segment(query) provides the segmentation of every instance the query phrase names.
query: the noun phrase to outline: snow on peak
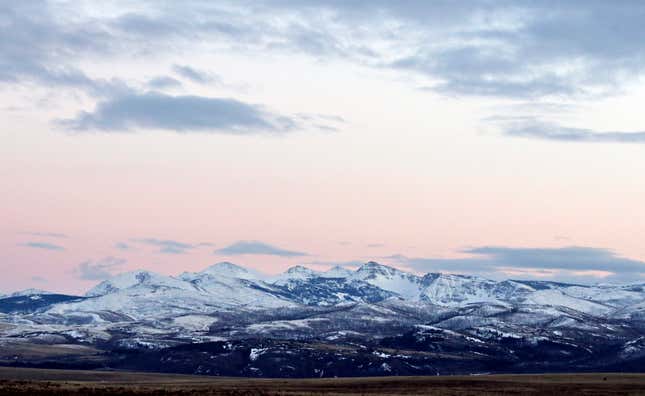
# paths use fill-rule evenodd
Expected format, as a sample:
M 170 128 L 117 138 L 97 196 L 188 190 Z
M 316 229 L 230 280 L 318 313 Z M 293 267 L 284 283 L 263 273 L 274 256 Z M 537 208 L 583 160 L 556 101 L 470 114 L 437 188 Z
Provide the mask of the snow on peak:
M 116 292 L 120 290 L 126 289 L 141 285 L 145 285 L 154 287 L 156 286 L 177 287 L 181 288 L 183 282 L 171 277 L 143 270 L 138 270 L 136 271 L 122 273 L 100 283 L 86 293 L 86 296 L 91 297 L 100 296 Z
M 357 269 L 356 273 L 361 273 L 370 275 L 374 275 L 378 274 L 386 276 L 392 276 L 396 275 L 405 274 L 404 272 L 393 267 L 377 263 L 373 261 L 369 261 Z
M 320 273 L 317 272 L 303 266 L 298 265 L 288 269 L 288 270 L 283 273 L 276 276 L 267 280 L 271 283 L 278 285 L 283 285 L 291 281 L 298 280 L 306 280 L 320 276 Z
M 298 265 L 288 269 L 285 273 L 286 274 L 293 278 L 295 277 L 300 278 L 308 278 L 313 277 L 318 275 L 318 273 L 306 267 L 299 265 Z
M 418 300 L 421 290 L 421 278 L 415 275 L 401 271 L 393 267 L 383 265 L 370 261 L 359 268 L 351 277 L 355 279 L 367 282 L 382 289 L 396 293 L 407 299 Z
M 38 295 L 41 295 L 56 294 L 54 293 L 43 290 L 34 288 L 30 288 L 21 291 L 17 291 L 6 296 L 4 297 L 18 297 Z
M 422 292 L 422 299 L 441 305 L 458 306 L 481 302 L 500 303 L 500 296 L 505 295 L 512 295 L 514 290 L 521 289 L 530 289 L 522 285 L 500 283 L 476 276 L 441 273 L 428 273 L 423 278 L 423 283 L 426 285 Z
M 346 278 L 351 276 L 354 272 L 341 266 L 336 266 L 322 273 L 321 274 L 322 277 L 329 278 Z
M 210 266 L 197 274 L 206 274 L 217 277 L 226 277 L 244 279 L 255 279 L 259 277 L 259 274 L 254 271 L 250 270 L 229 262 L 221 262 Z

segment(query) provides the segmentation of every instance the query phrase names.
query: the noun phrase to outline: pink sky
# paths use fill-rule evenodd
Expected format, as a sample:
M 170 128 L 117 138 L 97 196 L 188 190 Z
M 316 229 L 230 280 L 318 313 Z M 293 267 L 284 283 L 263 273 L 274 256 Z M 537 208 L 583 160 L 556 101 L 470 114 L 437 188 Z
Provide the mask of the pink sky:
M 543 32 L 536 13 L 518 8 L 495 13 L 495 7 L 456 10 L 452 19 L 430 2 L 413 9 L 392 3 L 357 13 L 350 4 L 310 5 L 315 9 L 258 4 L 216 3 L 177 8 L 171 2 L 161 7 L 63 2 L 40 7 L 15 4 L 0 33 L 11 39 L 0 43 L 1 62 L 9 66 L 0 77 L 0 293 L 31 287 L 79 293 L 100 280 L 80 280 L 80 263 L 104 263 L 107 257 L 123 261 L 111 273 L 142 268 L 168 274 L 195 271 L 224 259 L 274 274 L 298 263 L 320 268 L 336 263 L 375 260 L 420 272 L 437 270 L 475 273 L 493 277 L 519 276 L 575 281 L 642 281 L 645 265 L 645 182 L 644 68 L 625 69 L 615 65 L 639 65 L 645 46 L 622 36 L 609 37 L 613 47 L 598 47 L 597 32 L 614 32 L 616 14 L 592 9 L 582 15 L 570 4 L 550 13 L 553 30 L 574 21 L 581 37 L 563 42 Z M 539 260 L 530 263 L 448 262 L 423 266 L 425 259 L 473 258 L 462 250 L 484 246 L 514 249 L 544 248 L 555 257 L 568 247 L 595 249 L 589 265 Z M 239 241 L 259 241 L 281 249 L 309 253 L 298 257 L 244 254 L 231 257 L 213 252 Z M 188 244 L 211 243 L 179 254 L 164 254 L 152 245 L 132 241 L 147 238 L 166 239 Z M 199 17 L 216 26 L 237 26 L 226 34 L 176 23 Z M 619 23 L 636 38 L 643 27 L 623 14 Z M 128 26 L 132 14 L 151 23 Z M 117 242 L 134 246 L 128 250 L 116 249 Z M 65 238 L 33 234 L 64 233 Z M 57 245 L 64 249 L 46 249 L 44 244 Z

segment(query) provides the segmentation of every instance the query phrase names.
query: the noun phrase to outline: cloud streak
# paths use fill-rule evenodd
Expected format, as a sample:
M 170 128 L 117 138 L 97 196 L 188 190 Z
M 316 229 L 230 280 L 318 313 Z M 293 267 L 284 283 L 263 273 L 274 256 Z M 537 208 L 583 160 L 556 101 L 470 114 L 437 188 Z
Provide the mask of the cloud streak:
M 173 71 L 179 75 L 193 82 L 201 84 L 208 84 L 214 82 L 221 83 L 221 78 L 218 76 L 212 73 L 196 69 L 192 67 L 185 65 L 173 65 Z
M 138 94 L 135 93 L 116 97 L 99 103 L 93 112 L 81 112 L 75 118 L 59 121 L 59 126 L 76 131 L 124 131 L 142 129 L 154 129 L 175 131 L 180 133 L 199 132 L 206 132 L 230 134 L 246 134 L 269 133 L 279 134 L 291 131 L 297 126 L 290 118 L 269 113 L 258 106 L 227 98 L 215 98 L 196 96 L 173 96 L 155 92 Z
M 126 251 L 128 250 L 132 250 L 133 248 L 130 244 L 123 242 L 118 242 L 113 246 L 117 249 Z
M 268 244 L 258 241 L 238 241 L 230 245 L 215 251 L 216 254 L 228 256 L 245 255 L 268 255 L 286 257 L 294 257 L 307 256 L 307 253 L 296 251 L 287 250 Z
M 24 235 L 28 235 L 41 237 L 62 238 L 69 238 L 66 234 L 50 232 L 25 232 Z
M 133 242 L 154 246 L 159 248 L 159 253 L 168 254 L 184 254 L 191 250 L 196 248 L 196 246 L 192 244 L 185 243 L 172 240 L 168 240 L 152 238 L 133 239 Z
M 62 251 L 66 249 L 62 246 L 50 243 L 34 241 L 35 242 L 27 242 L 23 244 L 19 245 L 21 246 L 38 249 L 48 250 L 55 251 Z
M 158 76 L 150 79 L 146 84 L 149 87 L 153 89 L 161 89 L 161 90 L 165 89 L 180 88 L 183 84 L 178 80 L 168 76 Z
M 590 129 L 565 127 L 557 124 L 534 121 L 531 121 L 504 127 L 504 135 L 514 137 L 528 138 L 564 142 L 593 143 L 616 143 L 639 144 L 645 144 L 645 131 L 626 132 L 616 131 L 595 131 Z

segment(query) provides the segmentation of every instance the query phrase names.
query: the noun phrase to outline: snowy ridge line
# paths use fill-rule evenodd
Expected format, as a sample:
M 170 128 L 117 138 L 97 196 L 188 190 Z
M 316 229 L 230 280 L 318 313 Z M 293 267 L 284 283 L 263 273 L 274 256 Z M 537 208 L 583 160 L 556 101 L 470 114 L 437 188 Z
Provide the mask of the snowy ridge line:
M 476 276 L 436 273 L 417 275 L 374 262 L 368 262 L 353 271 L 342 267 L 336 267 L 324 272 L 312 270 L 303 266 L 294 266 L 278 276 L 271 276 L 224 261 L 197 272 L 185 272 L 177 276 L 168 276 L 144 270 L 122 273 L 100 283 L 88 291 L 83 298 L 66 301 L 52 301 L 46 312 L 51 315 L 79 315 L 90 316 L 92 320 L 114 320 L 113 316 L 123 315 L 136 320 L 153 317 L 172 317 L 192 314 L 201 315 L 223 310 L 238 309 L 250 310 L 285 309 L 307 306 L 341 306 L 345 304 L 365 303 L 372 304 L 391 300 L 402 306 L 406 303 L 456 308 L 474 306 L 489 310 L 528 306 L 540 307 L 542 312 L 572 310 L 597 317 L 618 317 L 622 319 L 645 316 L 645 293 L 640 285 L 614 286 L 605 285 L 587 286 L 544 281 L 491 280 Z M 51 294 L 37 289 L 13 293 L 12 297 L 27 296 L 33 300 Z M 47 305 L 43 301 L 38 307 Z

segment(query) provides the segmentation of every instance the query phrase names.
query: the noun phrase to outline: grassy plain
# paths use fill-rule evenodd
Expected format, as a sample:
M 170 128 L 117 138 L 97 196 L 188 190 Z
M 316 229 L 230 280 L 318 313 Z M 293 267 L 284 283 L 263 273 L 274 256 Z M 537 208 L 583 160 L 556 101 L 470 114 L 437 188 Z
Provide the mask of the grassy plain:
M 0 367 L 0 396 L 21 394 L 38 396 L 51 395 L 137 395 L 276 395 L 293 396 L 316 395 L 341 395 L 345 396 L 364 395 L 553 395 L 561 396 L 581 394 L 590 395 L 645 395 L 645 374 L 568 374 L 412 377 L 343 378 L 335 379 L 255 379 L 210 377 L 130 372 L 54 370 Z

